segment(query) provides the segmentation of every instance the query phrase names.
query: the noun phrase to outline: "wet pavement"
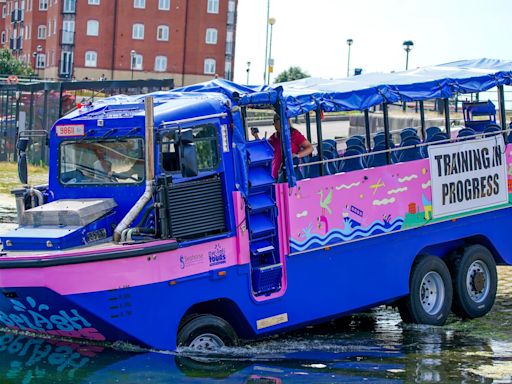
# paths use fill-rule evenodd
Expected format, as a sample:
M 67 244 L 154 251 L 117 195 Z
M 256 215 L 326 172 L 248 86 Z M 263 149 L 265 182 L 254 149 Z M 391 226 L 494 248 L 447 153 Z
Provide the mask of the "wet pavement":
M 305 328 L 293 333 L 251 342 L 236 348 L 227 348 L 215 355 L 191 355 L 185 351 L 179 354 L 145 351 L 126 345 L 113 346 L 68 343 L 58 340 L 46 340 L 9 333 L 0 332 L 0 383 L 14 384 L 47 383 L 238 383 L 265 384 L 300 383 L 512 383 L 512 267 L 498 267 L 499 280 L 498 293 L 493 311 L 483 318 L 466 321 L 451 316 L 444 327 L 421 326 L 404 324 L 394 309 L 383 307 L 327 324 Z M 0 232 L 13 227 L 12 222 L 15 218 L 14 204 L 0 206 Z

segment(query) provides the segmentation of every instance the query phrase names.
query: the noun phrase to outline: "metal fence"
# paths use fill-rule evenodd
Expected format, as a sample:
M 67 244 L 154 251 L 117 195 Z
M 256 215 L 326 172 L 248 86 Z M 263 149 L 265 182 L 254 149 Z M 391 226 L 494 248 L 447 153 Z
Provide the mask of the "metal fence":
M 128 95 L 141 94 L 162 90 L 168 90 L 174 87 L 174 79 L 165 79 L 161 80 L 91 81 L 64 82 L 22 81 L 16 84 L 0 83 L 0 161 L 16 161 L 16 142 L 20 131 L 33 132 L 28 152 L 29 161 L 34 164 L 46 164 L 48 160 L 48 154 L 45 134 L 57 119 L 77 108 L 77 103 L 92 102 L 101 98 L 122 94 Z

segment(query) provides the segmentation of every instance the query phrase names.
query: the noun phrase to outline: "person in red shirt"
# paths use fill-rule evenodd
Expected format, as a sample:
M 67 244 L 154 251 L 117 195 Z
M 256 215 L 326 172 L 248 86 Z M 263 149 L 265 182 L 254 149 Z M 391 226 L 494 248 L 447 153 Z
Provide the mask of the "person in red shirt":
M 279 115 L 275 114 L 273 119 L 273 123 L 276 131 L 268 140 L 274 150 L 274 155 L 272 163 L 272 176 L 276 179 L 278 179 L 281 166 L 283 160 L 281 140 L 281 123 Z M 293 128 L 289 120 L 291 140 L 291 149 L 293 158 L 300 159 L 312 153 L 313 149 L 312 145 L 297 129 Z M 253 132 L 253 136 L 259 140 L 259 136 L 257 132 Z

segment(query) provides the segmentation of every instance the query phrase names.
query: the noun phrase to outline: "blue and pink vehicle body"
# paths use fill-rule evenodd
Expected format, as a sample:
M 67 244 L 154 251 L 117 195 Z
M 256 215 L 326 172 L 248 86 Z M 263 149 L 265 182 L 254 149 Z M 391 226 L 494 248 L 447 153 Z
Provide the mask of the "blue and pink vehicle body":
M 144 97 L 82 108 L 57 121 L 50 132 L 50 163 L 49 186 L 40 189 L 44 204 L 30 209 L 43 211 L 45 205 L 65 201 L 107 200 L 112 203 L 102 216 L 80 226 L 29 222 L 2 236 L 3 251 L 0 257 L 0 327 L 100 341 L 124 341 L 160 349 L 176 350 L 178 334 L 188 320 L 204 313 L 225 320 L 241 338 L 252 338 L 324 321 L 384 304 L 393 304 L 410 294 L 411 273 L 420 254 L 446 259 L 468 245 L 480 244 L 490 250 L 496 263 L 512 264 L 512 249 L 507 233 L 512 224 L 511 186 L 512 148 L 499 136 L 436 145 L 438 151 L 478 151 L 491 147 L 490 167 L 480 169 L 485 177 L 497 175 L 496 188 L 488 187 L 487 178 L 478 187 L 480 203 L 440 214 L 434 203 L 457 198 L 456 192 L 433 192 L 432 183 L 439 183 L 442 166 L 433 152 L 426 158 L 343 172 L 298 180 L 294 172 L 286 118 L 321 111 L 365 110 L 377 104 L 449 96 L 455 87 L 444 75 L 442 86 L 430 87 L 434 80 L 417 81 L 400 87 L 370 85 L 371 79 L 357 89 L 328 92 L 317 83 L 268 88 L 249 88 L 220 80 L 176 91 L 149 95 L 154 99 L 153 180 L 138 176 L 129 183 L 84 184 L 62 181 L 63 144 L 122 140 L 146 140 Z M 250 140 L 245 120 L 245 108 L 272 106 L 283 118 L 284 171 L 288 176 L 284 182 L 275 182 L 271 175 L 272 149 L 266 140 Z M 185 131 L 209 126 L 214 157 L 196 152 L 207 159 L 196 175 L 187 175 L 167 164 L 171 139 Z M 146 191 L 149 180 L 151 195 L 126 229 L 121 240 L 115 238 L 117 228 Z M 480 90 L 508 83 L 512 69 L 508 62 L 508 70 L 491 68 Z M 133 230 L 136 220 L 152 231 Z M 457 69 L 461 73 L 469 67 L 466 62 Z

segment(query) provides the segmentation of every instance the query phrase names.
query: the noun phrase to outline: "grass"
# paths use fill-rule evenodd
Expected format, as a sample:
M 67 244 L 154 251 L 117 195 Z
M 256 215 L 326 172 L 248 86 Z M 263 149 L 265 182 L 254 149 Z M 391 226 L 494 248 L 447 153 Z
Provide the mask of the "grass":
M 21 184 L 18 178 L 17 165 L 16 163 L 0 162 L 0 194 L 9 194 L 12 189 L 17 187 L 21 185 Z M 45 165 L 44 167 L 38 166 L 29 165 L 28 170 L 28 175 L 29 183 L 32 185 L 46 184 L 48 181 L 48 169 Z

